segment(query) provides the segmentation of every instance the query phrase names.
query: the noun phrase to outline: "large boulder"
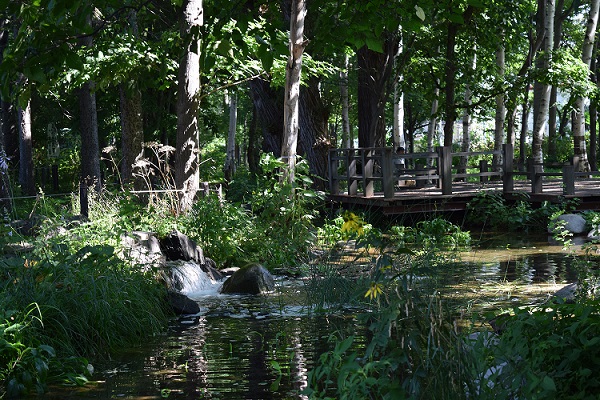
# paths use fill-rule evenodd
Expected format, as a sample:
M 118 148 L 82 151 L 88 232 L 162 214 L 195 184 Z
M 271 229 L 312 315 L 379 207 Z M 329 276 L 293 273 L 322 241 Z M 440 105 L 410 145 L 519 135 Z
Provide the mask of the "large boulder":
M 168 291 L 168 300 L 171 305 L 173 310 L 177 315 L 186 314 L 196 314 L 200 312 L 200 308 L 197 302 L 196 302 L 185 295 L 174 291 Z
M 202 249 L 186 235 L 176 230 L 174 230 L 165 237 L 160 240 L 160 247 L 167 260 L 175 260 L 194 261 L 199 264 L 204 264 L 205 261 Z
M 260 294 L 272 291 L 274 290 L 274 279 L 272 275 L 266 268 L 259 264 L 253 263 L 241 268 L 237 271 L 224 282 L 220 293 L 229 294 Z
M 581 215 L 577 214 L 563 214 L 557 217 L 557 221 L 565 221 L 565 229 L 572 233 L 577 235 L 582 234 L 587 232 L 587 223 L 585 219 Z M 549 226 L 549 233 L 553 233 Z
M 132 233 L 121 235 L 121 244 L 122 248 L 119 255 L 124 259 L 131 260 L 134 264 L 144 266 L 144 268 L 153 267 L 161 267 L 165 265 L 166 259 L 161 250 L 159 241 L 153 233 L 141 231 L 133 231 Z

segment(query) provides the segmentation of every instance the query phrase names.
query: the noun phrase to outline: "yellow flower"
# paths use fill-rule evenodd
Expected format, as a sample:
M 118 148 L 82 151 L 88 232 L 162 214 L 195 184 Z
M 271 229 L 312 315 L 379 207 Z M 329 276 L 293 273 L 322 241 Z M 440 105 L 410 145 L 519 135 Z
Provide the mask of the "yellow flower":
M 341 232 L 350 234 L 354 233 L 360 236 L 364 233 L 363 227 L 365 223 L 360 217 L 355 214 L 351 212 L 347 211 L 343 215 L 344 222 L 341 228 Z
M 383 293 L 383 285 L 379 283 L 373 282 L 371 282 L 370 287 L 367 291 L 364 297 L 369 297 L 371 301 L 372 300 L 377 298 L 377 297 Z

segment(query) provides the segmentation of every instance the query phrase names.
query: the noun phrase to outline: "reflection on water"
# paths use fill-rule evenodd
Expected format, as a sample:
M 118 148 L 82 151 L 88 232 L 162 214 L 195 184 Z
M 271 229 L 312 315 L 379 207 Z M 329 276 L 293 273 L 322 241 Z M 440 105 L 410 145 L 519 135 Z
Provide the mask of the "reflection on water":
M 465 265 L 470 267 L 473 276 L 482 281 L 493 281 L 516 282 L 523 284 L 562 283 L 570 283 L 576 280 L 575 270 L 572 268 L 573 256 L 570 251 L 555 243 L 547 235 L 537 236 L 530 235 L 523 237 L 519 237 L 514 234 L 504 234 L 502 235 L 491 235 L 481 238 L 469 252 L 462 254 L 461 258 Z
M 205 287 L 189 295 L 200 303 L 202 312 L 198 315 L 175 321 L 166 335 L 132 350 L 119 355 L 105 365 L 96 365 L 98 382 L 83 389 L 60 391 L 44 398 L 129 399 L 302 399 L 301 391 L 306 385 L 308 372 L 322 352 L 329 350 L 328 337 L 334 332 L 355 332 L 360 331 L 353 314 L 341 315 L 312 315 L 304 307 L 306 297 L 303 292 L 304 286 L 301 281 L 289 282 L 279 281 L 277 294 L 266 296 L 227 296 L 218 294 L 218 286 Z M 488 301 L 494 308 L 504 301 L 523 300 L 519 295 L 537 288 L 559 288 L 555 283 L 567 283 L 576 280 L 571 264 L 572 257 L 559 246 L 549 245 L 546 237 L 528 237 L 524 240 L 506 236 L 481 237 L 480 243 L 461 256 L 463 262 L 448 269 L 440 280 L 447 287 L 447 293 L 463 299 L 472 295 L 474 303 Z M 492 288 L 492 295 L 487 299 L 482 295 L 484 287 Z M 493 287 L 510 283 L 510 293 Z

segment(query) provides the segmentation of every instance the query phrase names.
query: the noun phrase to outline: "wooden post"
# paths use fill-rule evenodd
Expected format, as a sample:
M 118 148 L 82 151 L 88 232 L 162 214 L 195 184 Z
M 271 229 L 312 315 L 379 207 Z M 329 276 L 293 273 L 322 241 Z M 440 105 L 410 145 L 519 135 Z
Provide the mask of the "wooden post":
M 480 173 L 484 173 L 488 172 L 488 164 L 487 160 L 480 160 L 479 163 L 479 167 Z M 480 176 L 480 183 L 482 183 L 483 184 L 488 182 L 488 177 L 486 176 Z
M 362 156 L 363 170 L 363 179 L 364 197 L 373 197 L 374 193 L 374 181 L 372 180 L 373 174 L 374 161 L 372 157 L 373 155 L 373 150 L 369 149 L 370 150 L 363 150 Z
M 543 170 L 542 165 L 532 163 L 531 164 L 531 170 L 530 175 L 531 173 L 532 193 L 537 194 L 542 193 L 543 189 L 543 178 L 541 174 L 540 174 Z
M 342 150 L 334 149 L 330 149 L 329 154 L 328 152 L 329 168 L 328 172 L 329 178 L 329 185 L 330 193 L 335 195 L 339 194 L 339 181 L 338 176 L 339 158 L 337 155 L 338 151 L 344 151 Z
M 384 198 L 394 198 L 394 190 L 395 184 L 394 175 L 394 166 L 392 156 L 393 152 L 393 148 L 385 148 L 383 153 L 382 166 L 382 182 L 384 194 Z
M 575 170 L 575 166 L 572 164 L 567 164 L 562 167 L 563 181 L 563 195 L 575 195 L 575 176 L 574 174 Z
M 87 219 L 89 216 L 89 211 L 88 190 L 88 186 L 85 178 L 80 181 L 80 215 L 81 215 Z
M 503 192 L 506 193 L 514 191 L 513 163 L 514 157 L 514 148 L 511 143 L 503 144 L 503 170 L 502 174 L 503 184 Z
M 354 197 L 357 193 L 358 183 L 356 176 L 357 173 L 355 151 L 354 149 L 348 149 L 347 156 L 347 163 L 348 167 L 347 168 L 348 190 L 348 195 L 353 195 Z
M 448 195 L 452 194 L 452 161 L 451 146 L 443 146 L 438 148 L 439 160 L 438 162 L 439 166 L 440 184 L 442 191 L 442 195 Z
M 427 180 L 420 179 L 418 179 L 424 175 L 424 174 L 422 170 L 425 168 L 423 164 L 419 163 L 415 163 L 415 187 L 417 188 L 421 188 L 425 187 L 426 181 Z

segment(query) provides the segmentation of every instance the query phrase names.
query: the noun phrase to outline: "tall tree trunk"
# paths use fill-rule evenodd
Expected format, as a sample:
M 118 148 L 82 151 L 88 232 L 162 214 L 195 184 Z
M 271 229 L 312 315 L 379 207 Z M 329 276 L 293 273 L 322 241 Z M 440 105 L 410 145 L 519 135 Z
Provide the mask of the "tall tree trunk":
M 9 176 L 9 161 L 6 150 L 6 144 L 5 139 L 6 135 L 10 133 L 10 129 L 11 123 L 9 103 L 0 99 L 0 212 L 5 212 L 9 214 L 12 212 L 11 192 Z M 2 63 L 4 50 L 8 44 L 9 32 L 5 29 L 5 25 L 8 21 L 0 19 L 0 64 Z
M 19 167 L 19 180 L 23 193 L 26 195 L 32 196 L 36 194 L 34 177 L 33 154 L 32 132 L 31 119 L 31 101 L 27 100 L 25 107 L 19 106 L 18 109 L 19 135 Z M 27 79 L 23 79 L 23 84 L 28 85 Z
M 498 152 L 502 150 L 502 145 L 504 142 L 504 127 L 506 114 L 505 97 L 503 93 L 499 93 L 496 97 L 495 124 L 494 135 L 494 150 Z M 505 50 L 503 41 L 504 35 L 501 35 L 501 42 L 496 50 L 496 65 L 498 69 L 498 78 L 503 81 L 505 73 Z M 494 171 L 500 171 L 502 166 L 502 159 L 500 155 L 494 153 L 492 164 Z
M 283 91 L 271 88 L 269 81 L 262 78 L 257 78 L 250 81 L 249 84 L 253 103 L 256 110 L 257 121 L 261 127 L 263 139 L 262 144 L 262 150 L 267 153 L 272 153 L 276 157 L 280 156 L 283 133 L 284 111 Z
M 529 97 L 529 85 L 527 85 L 524 90 L 523 96 L 522 107 L 521 126 L 519 142 L 519 161 L 520 169 L 523 170 L 525 169 L 525 165 L 527 152 L 526 143 L 527 145 L 528 124 L 530 104 Z
M 133 172 L 133 167 L 138 157 L 142 157 L 143 147 L 143 130 L 142 101 L 141 92 L 136 86 L 128 88 L 123 84 L 119 84 L 120 103 L 121 125 L 121 144 L 122 150 L 121 177 L 124 184 L 128 184 L 132 183 L 135 190 L 143 190 L 143 181 L 142 177 L 134 177 Z
M 319 90 L 319 81 L 315 78 L 311 78 L 306 86 L 301 87 L 300 106 L 299 114 L 300 118 L 299 141 L 299 149 L 308 162 L 311 174 L 320 179 L 316 179 L 314 183 L 316 188 L 323 190 L 328 176 L 328 151 L 333 145 L 327 125 L 329 117 L 327 109 L 323 104 Z
M 579 96 L 575 102 L 575 114 L 573 124 L 574 156 L 579 157 L 579 165 L 580 171 L 590 171 L 590 166 L 587 157 L 585 135 L 585 99 Z M 589 69 L 591 65 L 591 60 L 593 53 L 593 48 L 600 6 L 600 0 L 591 0 L 590 9 L 586 27 L 582 51 L 582 61 Z
M 451 146 L 453 142 L 454 126 L 456 119 L 455 94 L 456 76 L 455 54 L 456 36 L 458 32 L 458 24 L 450 22 L 448 26 L 446 46 L 446 55 L 444 76 L 445 78 L 445 114 L 444 137 L 444 146 Z
M 81 138 L 82 145 L 81 150 L 81 177 L 89 183 L 93 183 L 96 191 L 100 191 L 102 187 L 100 165 L 100 156 L 98 134 L 98 126 L 95 90 L 95 83 L 91 81 L 86 83 L 80 88 L 79 93 L 80 122 Z
M 436 86 L 434 90 L 429 123 L 428 125 L 427 138 L 427 151 L 431 153 L 434 149 L 434 139 L 437 135 L 437 124 L 438 122 L 437 117 L 438 109 L 439 85 L 438 87 L 439 82 L 436 82 Z M 428 157 L 427 163 L 429 167 L 433 161 Z
M 142 190 L 144 181 L 142 176 L 133 176 L 133 166 L 137 159 L 143 155 L 143 140 L 144 142 L 143 127 L 142 96 L 136 81 L 132 80 L 127 84 L 122 82 L 119 86 L 121 123 L 121 147 L 122 154 L 121 175 L 122 183 L 127 184 L 133 183 L 134 190 Z M 138 37 L 137 16 L 135 11 L 131 11 L 128 19 L 130 32 L 134 37 Z
M 534 118 L 534 127 L 532 145 L 532 158 L 535 163 L 543 163 L 543 155 L 542 144 L 548 116 L 549 109 L 550 91 L 551 86 L 546 83 L 538 81 L 536 84 L 537 89 L 534 94 L 538 100 L 534 102 L 535 113 Z M 539 4 L 543 4 L 544 38 L 543 53 L 539 58 L 540 62 L 539 66 L 546 71 L 550 68 L 551 62 L 551 54 L 553 47 L 554 10 L 555 4 L 554 0 L 544 0 Z
M 305 0 L 292 0 L 292 6 L 290 22 L 289 55 L 286 71 L 286 79 L 284 105 L 284 132 L 282 144 L 281 157 L 287 165 L 284 169 L 282 176 L 282 180 L 287 182 L 293 184 L 295 180 L 295 172 L 299 125 L 299 104 L 302 57 L 306 44 L 303 37 L 304 31 L 304 21 L 306 14 L 306 5 Z
M 365 147 L 384 146 L 386 129 L 384 112 L 387 93 L 386 88 L 393 69 L 393 62 L 398 46 L 398 38 L 391 35 L 384 41 L 384 52 L 380 53 L 369 49 L 366 45 L 357 50 L 358 66 L 358 141 L 359 147 Z
M 349 60 L 349 56 L 346 54 L 344 58 L 344 66 L 340 73 L 340 89 L 342 112 L 342 142 L 340 147 L 345 148 L 351 148 L 353 141 L 351 137 L 350 127 L 349 110 L 348 78 Z
M 81 144 L 81 179 L 86 181 L 89 184 L 94 184 L 95 190 L 99 192 L 102 186 L 100 164 L 100 154 L 98 132 L 98 125 L 96 101 L 95 90 L 95 83 L 91 80 L 82 85 L 79 92 L 80 126 Z M 93 40 L 91 36 L 87 36 L 80 41 L 81 46 L 90 48 L 93 44 Z M 92 25 L 92 18 L 90 14 L 87 17 L 88 24 Z
M 462 131 L 461 152 L 468 152 L 470 148 L 470 109 L 469 105 L 471 104 L 471 91 L 470 86 L 468 83 L 465 88 L 464 98 L 466 106 L 463 112 L 462 119 Z M 467 172 L 468 160 L 468 156 L 461 156 L 457 172 L 463 174 Z
M 203 23 L 203 13 L 202 0 L 185 0 L 183 4 L 183 17 L 181 29 L 181 34 L 185 44 L 185 50 L 179 66 L 178 83 L 177 122 L 176 157 L 175 166 L 175 180 L 176 188 L 180 190 L 179 201 L 179 211 L 188 211 L 192 205 L 199 186 L 199 173 L 198 169 L 200 154 L 198 138 L 199 134 L 198 122 L 200 86 L 200 71 L 199 67 L 200 51 L 198 29 Z
M 557 152 L 556 149 L 556 131 L 557 109 L 558 89 L 556 86 L 552 86 L 550 96 L 550 100 L 548 124 L 548 159 L 551 161 L 555 161 Z M 554 27 L 553 49 L 556 50 L 560 48 L 562 36 L 562 25 L 565 19 L 563 12 L 565 0 L 556 0 Z
M 252 116 L 248 132 L 248 141 L 247 154 L 248 166 L 251 173 L 255 176 L 259 174 L 260 170 L 259 162 L 260 160 L 260 150 L 262 141 L 261 139 L 261 135 L 258 134 L 257 127 L 258 123 L 257 108 L 255 104 L 253 104 L 252 109 Z
M 227 141 L 226 146 L 226 158 L 224 168 L 225 181 L 228 182 L 232 179 L 236 169 L 235 158 L 236 131 L 237 127 L 237 93 L 230 93 L 228 97 L 229 119 L 229 124 Z

